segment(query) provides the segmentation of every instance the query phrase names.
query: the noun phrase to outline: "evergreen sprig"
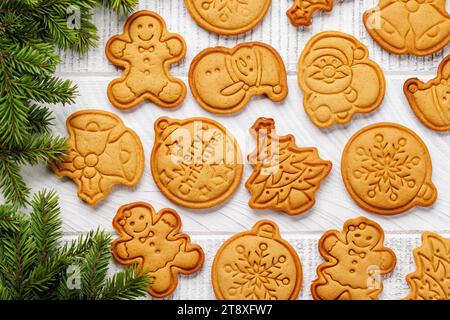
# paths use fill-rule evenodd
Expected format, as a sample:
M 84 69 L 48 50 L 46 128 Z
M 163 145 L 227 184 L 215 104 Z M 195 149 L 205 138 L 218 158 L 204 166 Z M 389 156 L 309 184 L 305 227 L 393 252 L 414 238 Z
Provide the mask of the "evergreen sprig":
M 12 205 L 18 207 L 25 206 L 28 202 L 29 190 L 20 172 L 20 165 L 33 165 L 61 159 L 68 152 L 63 138 L 51 135 L 53 116 L 46 104 L 60 104 L 65 105 L 73 103 L 77 93 L 77 86 L 70 81 L 62 79 L 54 74 L 60 59 L 57 50 L 75 49 L 84 54 L 91 47 L 95 47 L 98 39 L 98 31 L 92 20 L 93 9 L 100 5 L 104 5 L 120 14 L 127 13 L 137 5 L 137 0 L 1 0 L 0 5 L 0 190 L 5 200 Z
M 63 244 L 62 222 L 60 218 L 60 209 L 58 205 L 58 198 L 54 192 L 50 191 L 37 192 L 31 201 L 31 214 L 21 214 L 13 207 L 5 204 L 0 206 L 0 300 L 15 299 L 131 299 L 145 296 L 151 279 L 143 274 L 136 273 L 134 268 L 127 268 L 108 278 L 109 263 L 111 256 L 110 250 L 112 240 L 110 235 L 99 230 L 90 232 L 86 235 L 67 243 Z M 74 275 L 68 272 L 72 266 L 80 270 L 79 281 L 80 287 L 72 287 L 68 285 Z

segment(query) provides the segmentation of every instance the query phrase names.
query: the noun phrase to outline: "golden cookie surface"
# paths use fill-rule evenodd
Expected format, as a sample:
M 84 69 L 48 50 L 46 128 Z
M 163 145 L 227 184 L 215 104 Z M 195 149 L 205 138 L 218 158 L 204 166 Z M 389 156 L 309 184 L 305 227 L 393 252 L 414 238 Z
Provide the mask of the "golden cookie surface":
M 363 128 L 352 136 L 344 149 L 341 162 L 341 173 L 347 190 L 356 203 L 364 209 L 378 214 L 389 215 L 401 213 L 408 210 L 414 206 L 430 206 L 436 201 L 437 192 L 432 180 L 432 162 L 426 146 L 422 140 L 410 129 L 395 123 L 378 123 Z
M 409 104 L 418 118 L 429 128 L 438 131 L 446 131 L 450 130 L 450 101 L 449 97 L 450 87 L 450 55 L 448 55 L 440 64 L 435 78 L 425 83 L 416 78 L 412 78 L 407 80 L 404 85 L 404 92 L 408 100 Z
M 63 161 L 52 164 L 52 168 L 58 177 L 68 177 L 74 181 L 78 188 L 78 196 L 89 204 L 94 205 L 107 196 L 111 188 L 115 185 L 120 184 L 128 186 L 135 186 L 141 178 L 144 168 L 144 152 L 139 138 L 135 132 L 125 126 L 118 116 L 108 112 L 99 110 L 83 110 L 72 114 L 67 120 L 66 124 L 69 136 L 70 153 Z
M 252 96 L 265 94 L 271 101 L 278 102 L 284 100 L 288 93 L 288 87 L 285 66 L 278 52 L 273 48 L 263 43 L 257 42 L 242 43 L 231 49 L 222 47 L 208 48 L 199 53 L 192 61 L 189 72 L 189 82 L 192 93 L 197 102 L 205 109 L 210 112 L 220 114 L 230 114 L 241 110 L 248 103 Z
M 301 148 L 295 145 L 295 139 L 292 135 L 278 136 L 275 130 L 274 120 L 269 118 L 259 118 L 252 127 L 250 131 L 257 140 L 257 146 L 254 152 L 248 156 L 249 162 L 253 164 L 254 170 L 245 185 L 251 195 L 249 206 L 256 209 L 268 209 L 281 210 L 291 215 L 300 214 L 310 209 L 315 203 L 315 194 L 319 188 L 321 181 L 331 172 L 332 162 L 320 159 L 316 148 Z
M 333 0 L 294 0 L 294 3 L 290 9 L 286 13 L 289 18 L 291 22 L 294 26 L 309 26 L 312 22 L 312 17 L 315 12 L 320 10 L 325 11 L 331 11 L 333 7 Z
M 236 140 L 222 125 L 215 121 L 207 118 L 191 118 L 183 120 L 179 120 L 162 117 L 155 122 L 155 141 L 151 158 L 151 168 L 153 177 L 157 185 L 166 197 L 178 204 L 190 208 L 207 208 L 215 206 L 225 201 L 235 192 L 241 181 L 243 169 L 242 155 Z
M 450 42 L 450 16 L 446 10 L 446 0 L 430 0 L 426 1 L 416 0 L 407 1 L 391 0 L 380 0 L 377 7 L 365 12 L 363 16 L 363 21 L 368 32 L 371 36 L 381 47 L 390 52 L 401 55 L 409 53 L 418 56 L 423 56 L 430 55 L 440 50 Z
M 212 270 L 212 279 L 213 287 L 216 297 L 221 300 L 295 300 L 300 291 L 302 279 L 302 267 L 297 253 L 288 242 L 282 239 L 277 225 L 273 221 L 261 220 L 253 226 L 251 230 L 234 235 L 221 246 L 214 259 Z
M 380 225 L 364 217 L 360 217 L 346 221 L 342 232 L 335 230 L 328 230 L 319 241 L 318 249 L 325 262 L 317 267 L 317 279 L 311 284 L 311 292 L 314 300 L 366 300 L 377 299 L 383 289 L 382 276 L 392 272 L 396 264 L 396 256 L 392 250 L 384 246 L 384 232 Z
M 416 271 L 408 275 L 406 279 L 411 288 L 410 294 L 405 299 L 414 300 L 450 300 L 450 239 L 431 232 L 424 232 L 422 235 L 422 246 L 415 249 L 413 253 L 416 266 Z
M 234 35 L 244 33 L 252 29 L 259 24 L 266 14 L 271 4 L 271 0 L 185 0 L 186 6 L 190 14 L 197 23 L 206 30 L 220 34 L 227 35 Z
M 197 272 L 204 263 L 204 253 L 200 246 L 192 244 L 188 235 L 180 232 L 182 223 L 180 217 L 174 210 L 166 208 L 156 213 L 152 206 L 142 201 L 121 206 L 113 220 L 113 226 L 120 236 L 112 243 L 112 252 L 116 261 L 124 265 L 137 265 L 137 272 L 147 273 L 152 280 L 148 292 L 152 297 L 162 298 L 171 295 L 177 287 L 179 273 L 187 275 Z
M 115 65 L 124 69 L 123 75 L 109 84 L 107 93 L 110 101 L 115 107 L 122 109 L 129 109 L 135 107 L 146 99 L 162 107 L 169 108 L 178 106 L 184 99 L 186 95 L 186 87 L 183 81 L 173 77 L 169 71 L 169 66 L 183 59 L 186 53 L 186 43 L 180 35 L 168 32 L 164 20 L 154 12 L 143 10 L 135 13 L 129 17 L 124 27 L 124 32 L 120 35 L 112 36 L 106 45 L 105 50 L 107 58 Z
M 305 46 L 298 63 L 298 82 L 304 96 L 303 103 L 305 111 L 315 125 L 321 128 L 326 128 L 336 124 L 344 124 L 350 121 L 355 113 L 369 113 L 379 107 L 383 100 L 385 93 L 385 78 L 382 70 L 376 63 L 369 59 L 368 49 L 354 37 L 337 31 L 324 31 L 312 37 Z

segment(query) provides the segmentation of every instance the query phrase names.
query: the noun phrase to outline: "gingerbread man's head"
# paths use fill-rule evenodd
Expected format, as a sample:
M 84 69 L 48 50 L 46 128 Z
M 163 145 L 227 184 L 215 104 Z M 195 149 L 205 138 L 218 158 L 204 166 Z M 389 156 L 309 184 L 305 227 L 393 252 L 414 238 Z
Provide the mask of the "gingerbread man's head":
M 159 41 L 161 37 L 163 30 L 163 26 L 160 20 L 150 15 L 142 15 L 137 17 L 133 20 L 130 23 L 129 31 L 131 40 L 135 42 Z
M 145 207 L 141 206 L 136 206 L 134 207 L 126 208 L 122 213 L 121 217 L 118 217 L 118 223 L 127 234 L 134 237 L 142 234 L 147 232 L 149 228 L 152 224 L 151 217 L 151 213 L 149 209 Z
M 372 249 L 379 243 L 381 239 L 381 235 L 379 231 L 376 227 L 365 222 L 361 222 L 357 224 L 349 224 L 346 235 L 347 242 L 356 246 L 362 249 Z

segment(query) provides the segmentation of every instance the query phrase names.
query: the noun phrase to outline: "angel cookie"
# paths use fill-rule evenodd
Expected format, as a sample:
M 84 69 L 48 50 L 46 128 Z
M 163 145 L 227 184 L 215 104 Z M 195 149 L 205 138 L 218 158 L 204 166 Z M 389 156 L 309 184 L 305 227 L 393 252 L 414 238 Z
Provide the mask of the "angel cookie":
M 317 269 L 318 278 L 312 283 L 311 292 L 315 300 L 362 300 L 377 299 L 383 288 L 381 276 L 392 272 L 396 264 L 396 256 L 392 250 L 384 246 L 384 232 L 378 224 L 363 217 L 349 220 L 344 224 L 344 231 L 333 230 L 327 231 L 321 238 L 318 245 L 320 254 L 326 260 Z
M 325 11 L 331 11 L 333 7 L 333 0 L 294 0 L 294 3 L 291 8 L 287 11 L 287 15 L 294 26 L 309 26 L 312 22 L 312 17 L 315 12 L 320 10 Z
M 202 27 L 209 31 L 225 35 L 234 35 L 244 33 L 252 29 L 259 24 L 266 14 L 271 4 L 271 0 L 185 0 L 188 11 L 195 21 Z
M 450 300 L 450 238 L 445 238 L 435 233 L 426 232 L 422 234 L 422 246 L 414 250 L 414 257 L 416 264 L 416 271 L 408 275 L 406 279 L 412 289 L 406 299 L 413 300 Z
M 241 43 L 232 49 L 222 47 L 208 48 L 197 55 L 192 62 L 189 73 L 189 81 L 191 90 L 196 101 L 206 110 L 218 114 L 230 114 L 241 110 L 249 101 L 252 96 L 264 94 L 275 103 L 284 100 L 288 92 L 288 88 L 285 67 L 281 57 L 272 47 L 260 42 Z
M 438 131 L 446 131 L 450 130 L 450 55 L 448 55 L 440 64 L 435 78 L 425 83 L 416 78 L 412 78 L 407 80 L 404 85 L 404 92 L 411 107 L 418 118 L 429 128 Z
M 430 155 L 424 142 L 410 129 L 395 123 L 379 123 L 363 128 L 352 136 L 343 151 L 341 163 L 341 172 L 346 189 L 358 205 L 364 209 L 378 214 L 387 215 L 399 214 L 408 210 L 415 206 L 431 206 L 437 198 L 437 191 L 432 181 L 432 164 Z
M 301 288 L 302 278 L 302 268 L 300 260 L 295 250 L 287 241 L 282 238 L 278 227 L 274 222 L 267 220 L 261 220 L 253 226 L 251 230 L 236 234 L 229 239 L 221 246 L 216 255 L 212 267 L 212 283 L 216 297 L 221 300 L 296 300 Z
M 446 10 L 446 0 L 380 0 L 378 6 L 364 13 L 363 18 L 364 23 L 368 32 L 377 43 L 386 50 L 399 55 L 409 53 L 418 56 L 423 56 L 430 55 L 442 49 L 450 40 L 450 16 Z
M 154 297 L 161 298 L 171 295 L 177 287 L 179 273 L 186 275 L 197 272 L 204 263 L 204 253 L 200 246 L 192 244 L 188 235 L 179 232 L 182 224 L 179 215 L 172 209 L 163 209 L 157 214 L 151 205 L 141 202 L 137 202 L 121 206 L 113 220 L 113 226 L 120 236 L 113 242 L 112 252 L 116 261 L 124 265 L 132 265 L 137 264 L 137 272 L 147 273 L 152 280 L 147 292 Z
M 155 141 L 151 158 L 151 170 L 155 182 L 165 196 L 179 205 L 196 209 L 213 207 L 226 201 L 236 190 L 240 183 L 242 177 L 243 165 L 241 152 L 236 140 L 222 125 L 213 120 L 205 118 L 192 118 L 180 120 L 161 117 L 155 121 Z
M 315 125 L 321 128 L 326 128 L 336 124 L 344 124 L 350 121 L 355 113 L 369 113 L 379 107 L 383 100 L 385 93 L 385 79 L 381 68 L 374 62 L 368 58 L 369 54 L 367 48 L 352 36 L 337 31 L 326 31 L 313 36 L 306 45 L 300 57 L 298 65 L 298 83 L 304 95 L 303 104 L 305 111 Z
M 267 118 L 259 118 L 251 128 L 251 133 L 257 138 L 257 147 L 253 153 L 249 155 L 248 160 L 254 167 L 254 171 L 247 181 L 246 186 L 251 195 L 249 206 L 256 209 L 268 209 L 281 210 L 291 215 L 300 214 L 310 209 L 315 203 L 315 194 L 319 188 L 321 182 L 331 171 L 332 165 L 330 161 L 322 160 L 319 156 L 316 148 L 301 148 L 295 145 L 295 139 L 292 135 L 278 136 L 275 130 L 274 120 Z
M 144 167 L 144 155 L 142 146 L 139 138 L 135 132 L 124 125 L 120 118 L 111 113 L 99 110 L 84 110 L 72 114 L 67 120 L 66 124 L 69 135 L 69 143 L 70 151 L 68 156 L 63 161 L 52 164 L 52 168 L 58 177 L 70 177 L 76 184 L 78 188 L 78 196 L 89 204 L 94 205 L 107 196 L 111 188 L 115 185 L 120 184 L 128 186 L 135 186 L 142 176 Z
M 144 10 L 137 12 L 129 17 L 125 25 L 123 34 L 114 36 L 107 42 L 105 50 L 108 58 L 114 65 L 124 68 L 123 76 L 112 81 L 108 87 L 108 98 L 114 106 L 121 109 L 130 109 L 147 99 L 161 107 L 170 108 L 177 106 L 184 100 L 186 93 L 185 84 L 180 80 L 173 77 L 169 72 L 169 66 L 181 60 L 186 55 L 186 45 L 181 35 L 169 33 L 162 17 L 153 12 Z

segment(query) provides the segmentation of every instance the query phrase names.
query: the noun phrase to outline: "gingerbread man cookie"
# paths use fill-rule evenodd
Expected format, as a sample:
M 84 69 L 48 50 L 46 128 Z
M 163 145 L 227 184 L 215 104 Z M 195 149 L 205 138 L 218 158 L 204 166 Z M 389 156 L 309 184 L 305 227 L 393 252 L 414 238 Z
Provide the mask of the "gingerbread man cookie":
M 247 181 L 246 186 L 251 195 L 249 206 L 256 209 L 269 209 L 281 210 L 291 215 L 300 214 L 310 209 L 315 203 L 315 194 L 319 188 L 321 181 L 331 172 L 332 162 L 320 159 L 316 148 L 301 148 L 296 146 L 295 139 L 292 135 L 278 136 L 275 130 L 274 120 L 267 118 L 259 118 L 252 127 L 250 131 L 257 139 L 257 148 L 248 158 L 250 163 L 254 165 L 254 171 Z
M 418 118 L 427 126 L 431 129 L 438 131 L 446 131 L 450 130 L 450 55 L 448 55 L 440 64 L 435 78 L 425 83 L 416 78 L 412 78 L 407 80 L 404 85 L 404 92 L 411 107 Z
M 331 11 L 333 7 L 333 0 L 294 0 L 294 4 L 286 13 L 289 18 L 291 22 L 294 26 L 309 26 L 312 22 L 312 17 L 315 12 L 320 10 L 325 11 Z
M 437 198 L 437 192 L 432 180 L 432 162 L 427 148 L 423 141 L 410 129 L 395 123 L 379 123 L 363 128 L 352 136 L 343 151 L 341 163 L 341 171 L 345 186 L 351 196 L 359 206 L 366 210 L 383 215 L 390 215 L 402 213 L 416 206 L 431 206 Z
M 188 235 L 179 232 L 182 224 L 179 215 L 172 209 L 163 209 L 157 214 L 151 205 L 143 202 L 138 202 L 121 206 L 113 220 L 113 226 L 120 236 L 113 242 L 112 252 L 116 261 L 124 265 L 132 265 L 137 264 L 138 272 L 147 273 L 152 280 L 148 292 L 152 297 L 162 298 L 171 295 L 177 287 L 179 273 L 186 275 L 196 273 L 204 263 L 204 253 L 200 246 L 192 244 Z
M 241 43 L 232 49 L 222 47 L 208 48 L 197 55 L 192 62 L 189 73 L 189 81 L 191 90 L 196 101 L 206 110 L 218 114 L 230 114 L 241 110 L 249 101 L 252 96 L 264 94 L 275 103 L 284 100 L 288 93 L 287 78 L 284 63 L 275 49 L 263 43 L 257 42 Z
M 164 20 L 154 12 L 142 10 L 129 17 L 125 25 L 123 34 L 114 36 L 107 42 L 105 50 L 107 58 L 115 65 L 125 69 L 122 77 L 114 80 L 108 86 L 108 98 L 114 106 L 121 109 L 130 109 L 147 99 L 161 107 L 170 108 L 178 106 L 184 99 L 186 94 L 186 86 L 182 81 L 173 77 L 169 72 L 169 66 L 181 60 L 186 55 L 186 45 L 183 38 L 179 35 L 168 32 Z
M 216 297 L 221 300 L 296 300 L 301 288 L 302 276 L 302 269 L 299 257 L 293 247 L 281 237 L 278 226 L 274 222 L 267 220 L 261 220 L 253 226 L 251 230 L 236 234 L 225 242 L 220 248 L 215 257 L 212 268 L 212 283 Z
M 243 165 L 241 152 L 236 140 L 222 125 L 213 120 L 205 118 L 191 118 L 183 120 L 171 119 L 164 116 L 155 121 L 155 141 L 151 158 L 151 168 L 153 177 L 157 185 L 165 196 L 179 205 L 196 209 L 213 207 L 224 202 L 235 192 L 239 185 L 242 177 Z
M 348 220 L 344 225 L 343 231 L 333 230 L 327 231 L 321 238 L 318 245 L 320 254 L 326 261 L 317 268 L 318 277 L 311 286 L 311 292 L 315 300 L 362 300 L 377 299 L 383 288 L 381 276 L 392 272 L 396 264 L 396 256 L 392 250 L 384 246 L 384 232 L 378 224 L 364 217 Z
M 409 53 L 418 56 L 423 56 L 430 55 L 442 49 L 450 40 L 450 16 L 446 10 L 446 0 L 380 0 L 378 6 L 364 13 L 363 18 L 364 23 L 368 32 L 377 43 L 385 49 L 395 54 L 405 54 Z
M 422 246 L 414 250 L 414 259 L 417 267 L 416 271 L 408 275 L 406 279 L 411 288 L 411 293 L 405 298 L 411 300 L 450 300 L 450 238 L 445 238 L 435 233 L 425 231 L 422 235 Z
M 385 94 L 385 79 L 381 68 L 368 57 L 369 53 L 367 48 L 352 36 L 337 31 L 326 31 L 315 35 L 308 42 L 304 48 L 298 64 L 298 83 L 304 95 L 303 104 L 305 111 L 315 125 L 321 128 L 326 128 L 336 124 L 344 124 L 350 121 L 355 113 L 369 113 L 378 108 L 382 102 Z
M 128 186 L 135 186 L 141 178 L 144 168 L 144 157 L 143 148 L 139 138 L 135 132 L 124 125 L 120 118 L 109 112 L 98 110 L 85 110 L 74 113 L 67 119 L 66 126 L 70 135 L 69 140 L 70 152 L 66 159 L 60 162 L 52 164 L 52 168 L 58 177 L 70 177 L 78 187 L 78 196 L 89 204 L 94 205 L 107 196 L 111 188 L 118 183 Z
M 195 21 L 202 27 L 209 31 L 225 35 L 234 35 L 244 33 L 252 29 L 259 24 L 266 14 L 271 4 L 271 0 L 185 0 L 188 11 Z

